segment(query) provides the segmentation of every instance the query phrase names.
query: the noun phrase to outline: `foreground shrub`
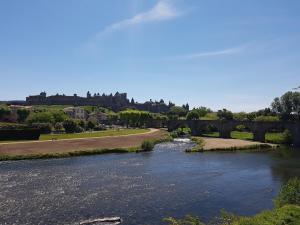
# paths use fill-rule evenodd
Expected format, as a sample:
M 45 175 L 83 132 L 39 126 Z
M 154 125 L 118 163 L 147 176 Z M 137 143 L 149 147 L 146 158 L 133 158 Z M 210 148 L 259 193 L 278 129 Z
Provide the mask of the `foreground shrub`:
M 52 125 L 49 123 L 33 123 L 31 126 L 34 128 L 39 129 L 41 134 L 48 134 L 52 132 Z
M 66 133 L 73 133 L 75 132 L 78 125 L 77 124 L 75 120 L 71 119 L 68 119 L 64 121 L 63 124 L 64 130 L 65 128 Z
M 274 201 L 276 207 L 281 207 L 284 205 L 288 204 L 292 204 L 300 206 L 300 179 L 298 178 L 293 178 L 288 181 L 286 185 L 282 186 L 282 187 L 278 196 Z
M 152 151 L 154 147 L 154 143 L 155 142 L 151 141 L 146 140 L 145 142 L 144 140 L 141 146 L 142 151 Z
M 204 225 L 206 224 L 202 223 L 198 217 L 194 217 L 189 215 L 188 214 L 185 218 L 177 220 L 173 218 L 169 217 L 170 218 L 165 218 L 164 221 L 168 223 L 170 225 Z

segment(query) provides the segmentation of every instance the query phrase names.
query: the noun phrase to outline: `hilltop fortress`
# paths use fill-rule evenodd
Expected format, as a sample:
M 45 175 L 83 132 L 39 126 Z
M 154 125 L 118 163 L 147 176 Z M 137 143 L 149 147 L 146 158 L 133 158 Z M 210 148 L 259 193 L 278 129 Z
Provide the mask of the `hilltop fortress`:
M 172 103 L 167 104 L 162 100 L 153 102 L 152 100 L 148 101 L 144 103 L 138 103 L 131 99 L 131 102 L 127 97 L 127 93 L 121 93 L 117 92 L 113 95 L 114 94 L 106 95 L 104 94 L 100 95 L 99 93 L 92 95 L 88 91 L 86 97 L 77 96 L 77 94 L 70 96 L 55 94 L 57 95 L 47 96 L 46 92 L 42 92 L 38 95 L 30 96 L 26 98 L 26 105 L 62 105 L 85 106 L 99 106 L 103 107 L 108 108 L 115 111 L 119 111 L 123 109 L 130 108 L 141 110 L 149 111 L 155 113 L 167 113 L 174 104 Z

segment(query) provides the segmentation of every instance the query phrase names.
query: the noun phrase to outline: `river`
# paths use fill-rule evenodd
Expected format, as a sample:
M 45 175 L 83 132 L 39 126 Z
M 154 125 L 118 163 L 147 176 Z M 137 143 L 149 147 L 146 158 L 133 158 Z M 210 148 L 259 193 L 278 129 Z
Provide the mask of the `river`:
M 187 154 L 183 151 L 192 144 L 187 142 L 175 142 L 156 145 L 154 152 L 144 153 L 112 154 L 104 155 L 45 160 L 31 160 L 0 162 L 0 224 L 41 224 L 45 225 L 62 224 L 77 224 L 82 220 L 101 217 L 114 216 L 122 217 L 124 225 L 156 225 L 165 224 L 162 219 L 168 216 L 182 217 L 187 214 L 199 215 L 205 222 L 217 216 L 222 208 L 241 215 L 252 215 L 266 209 L 271 209 L 273 205 L 272 199 L 277 195 L 281 185 L 289 178 L 296 176 L 300 177 L 300 151 L 293 149 L 280 149 L 275 152 L 256 153 L 244 152 L 214 152 Z

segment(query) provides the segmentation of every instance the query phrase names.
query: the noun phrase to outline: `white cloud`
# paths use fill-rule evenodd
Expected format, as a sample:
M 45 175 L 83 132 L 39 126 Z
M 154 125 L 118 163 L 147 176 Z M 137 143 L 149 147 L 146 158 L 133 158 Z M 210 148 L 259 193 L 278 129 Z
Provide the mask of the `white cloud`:
M 191 59 L 195 59 L 199 58 L 217 56 L 228 55 L 232 55 L 240 53 L 247 47 L 245 46 L 241 46 L 239 47 L 235 47 L 221 50 L 211 51 L 201 52 L 188 54 L 176 56 L 165 58 L 168 60 L 174 60 Z
M 140 13 L 132 17 L 112 24 L 108 26 L 101 31 L 96 35 L 96 37 L 100 37 L 105 34 L 110 33 L 114 31 L 120 30 L 137 25 L 150 22 L 161 21 L 169 20 L 177 17 L 182 14 L 175 6 L 171 0 L 161 0 L 157 2 L 157 3 L 154 7 L 147 11 L 143 12 Z

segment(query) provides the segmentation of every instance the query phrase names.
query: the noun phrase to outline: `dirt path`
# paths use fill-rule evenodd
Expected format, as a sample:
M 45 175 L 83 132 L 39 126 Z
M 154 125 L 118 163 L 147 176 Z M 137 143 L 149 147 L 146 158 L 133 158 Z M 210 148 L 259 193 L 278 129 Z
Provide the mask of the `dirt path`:
M 258 142 L 237 139 L 231 139 L 213 138 L 203 138 L 205 142 L 204 150 L 219 149 L 229 148 L 234 147 L 245 147 L 249 146 L 263 144 L 259 142 Z M 277 145 L 270 144 L 270 146 L 275 146 Z
M 139 134 L 133 134 L 118 136 L 105 137 L 87 138 L 67 139 L 63 140 L 47 141 L 32 141 L 26 142 L 8 143 L 4 143 L 0 144 L 0 155 L 17 155 L 36 154 L 55 153 L 59 153 L 75 151 L 82 150 L 101 149 L 110 148 L 125 148 L 136 147 L 140 146 L 143 141 L 162 137 L 166 132 L 156 129 L 151 129 L 150 131 L 145 133 Z

